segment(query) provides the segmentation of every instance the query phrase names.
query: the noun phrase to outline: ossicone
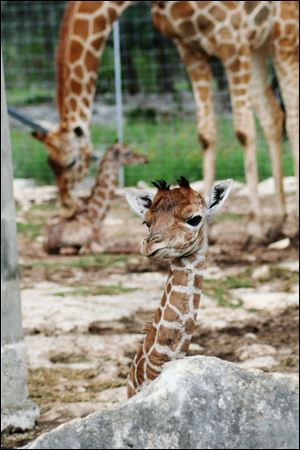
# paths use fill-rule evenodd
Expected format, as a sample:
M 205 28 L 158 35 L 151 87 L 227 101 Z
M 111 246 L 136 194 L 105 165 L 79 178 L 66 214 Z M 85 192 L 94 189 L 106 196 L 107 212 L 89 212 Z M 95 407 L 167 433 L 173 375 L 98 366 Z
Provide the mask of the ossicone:
M 178 185 L 182 188 L 184 188 L 189 189 L 190 187 L 189 181 L 184 177 L 182 175 L 177 181 Z
M 159 190 L 166 191 L 170 189 L 170 184 L 169 186 L 165 180 L 155 180 L 157 181 L 153 181 L 152 184 Z

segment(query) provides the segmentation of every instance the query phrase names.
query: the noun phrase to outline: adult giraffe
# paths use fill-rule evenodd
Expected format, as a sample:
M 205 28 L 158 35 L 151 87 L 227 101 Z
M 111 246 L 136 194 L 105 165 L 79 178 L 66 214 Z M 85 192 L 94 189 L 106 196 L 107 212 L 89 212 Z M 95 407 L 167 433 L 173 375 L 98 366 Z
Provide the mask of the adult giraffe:
M 204 177 L 206 192 L 212 184 L 215 176 L 215 156 L 216 128 L 212 102 L 210 56 L 216 56 L 223 62 L 228 79 L 233 110 L 235 132 L 244 149 L 245 157 L 245 171 L 252 211 L 258 220 L 262 215 L 257 192 L 258 176 L 257 172 L 255 127 L 252 109 L 253 105 L 260 121 L 269 147 L 276 190 L 276 212 L 282 225 L 285 214 L 285 205 L 282 181 L 281 142 L 283 115 L 267 82 L 266 57 L 271 54 L 279 81 L 287 116 L 287 132 L 293 151 L 295 172 L 298 179 L 299 149 L 299 112 L 298 21 L 299 1 L 152 1 L 152 15 L 154 24 L 162 34 L 173 40 L 178 49 L 191 80 L 196 103 L 198 135 L 204 150 Z M 54 133 L 38 137 L 45 141 L 52 163 L 56 167 L 58 184 L 66 207 L 66 215 L 72 215 L 76 209 L 76 201 L 70 195 L 71 184 L 86 173 L 90 155 L 89 127 L 98 65 L 114 21 L 134 2 L 130 1 L 72 1 L 68 4 L 61 30 L 58 58 L 58 87 L 57 98 L 61 121 L 59 128 Z

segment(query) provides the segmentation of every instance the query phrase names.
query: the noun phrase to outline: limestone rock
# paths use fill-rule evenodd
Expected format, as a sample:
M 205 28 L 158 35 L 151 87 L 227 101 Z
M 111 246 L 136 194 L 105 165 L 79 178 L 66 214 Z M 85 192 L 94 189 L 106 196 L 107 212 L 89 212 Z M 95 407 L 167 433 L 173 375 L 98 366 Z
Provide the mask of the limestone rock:
M 269 266 L 265 265 L 258 267 L 254 270 L 252 274 L 252 278 L 255 280 L 264 281 L 268 280 L 270 277 L 270 271 Z
M 23 448 L 40 449 L 108 449 L 126 448 L 179 449 L 205 448 L 224 449 L 278 449 L 285 448 L 298 449 L 298 381 L 286 376 L 278 376 L 256 371 L 247 371 L 239 368 L 235 365 L 218 359 L 201 356 L 195 356 L 166 364 L 161 376 L 124 404 L 110 411 L 100 411 L 82 419 L 77 419 L 41 436 L 36 441 Z

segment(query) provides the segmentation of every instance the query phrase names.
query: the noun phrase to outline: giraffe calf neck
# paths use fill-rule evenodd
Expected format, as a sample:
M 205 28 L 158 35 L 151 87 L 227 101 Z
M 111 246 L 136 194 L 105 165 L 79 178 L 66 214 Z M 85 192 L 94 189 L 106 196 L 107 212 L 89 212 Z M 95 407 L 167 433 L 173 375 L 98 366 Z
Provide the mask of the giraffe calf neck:
M 158 377 L 162 370 L 162 366 L 167 362 L 184 357 L 188 351 L 196 321 L 201 296 L 202 282 L 202 271 L 205 259 L 205 256 L 200 252 L 193 255 L 176 259 L 172 262 L 164 292 L 159 308 L 156 311 L 152 323 L 147 326 L 147 334 L 135 357 L 128 376 L 128 397 L 135 395 L 142 387 Z

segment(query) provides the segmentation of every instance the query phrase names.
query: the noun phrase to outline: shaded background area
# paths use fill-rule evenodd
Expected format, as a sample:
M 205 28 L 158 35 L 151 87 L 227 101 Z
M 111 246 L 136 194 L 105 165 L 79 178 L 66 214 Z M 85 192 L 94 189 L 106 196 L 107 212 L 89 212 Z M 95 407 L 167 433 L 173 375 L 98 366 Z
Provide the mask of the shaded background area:
M 153 178 L 166 178 L 170 183 L 183 174 L 192 181 L 202 177 L 202 152 L 197 139 L 194 101 L 190 84 L 176 49 L 173 44 L 158 33 L 151 24 L 150 1 L 140 1 L 125 11 L 120 22 L 122 69 L 122 84 L 124 99 L 124 140 L 135 149 L 148 154 L 151 160 L 147 167 L 125 169 L 125 185 L 135 184 L 140 179 L 150 182 Z M 8 103 L 36 119 L 56 122 L 55 100 L 55 57 L 59 28 L 66 2 L 62 1 L 8 1 L 2 8 L 2 36 Z M 212 60 L 214 76 L 214 98 L 218 124 L 218 135 L 217 178 L 232 178 L 244 181 L 243 160 L 243 151 L 233 132 L 230 103 L 223 68 L 217 60 Z M 93 114 L 92 137 L 96 151 L 103 152 L 106 146 L 116 139 L 113 53 L 112 36 L 105 50 L 97 82 L 97 94 Z M 29 136 L 28 130 L 13 122 L 11 127 L 15 177 L 33 178 L 42 184 L 53 182 L 52 174 L 47 166 L 44 147 Z M 269 177 L 271 173 L 269 156 L 260 129 L 258 129 L 258 155 L 260 180 Z M 285 141 L 283 159 L 285 176 L 293 174 L 290 146 Z M 269 66 L 270 79 L 275 78 Z M 91 175 L 95 174 L 96 166 L 91 168 Z

